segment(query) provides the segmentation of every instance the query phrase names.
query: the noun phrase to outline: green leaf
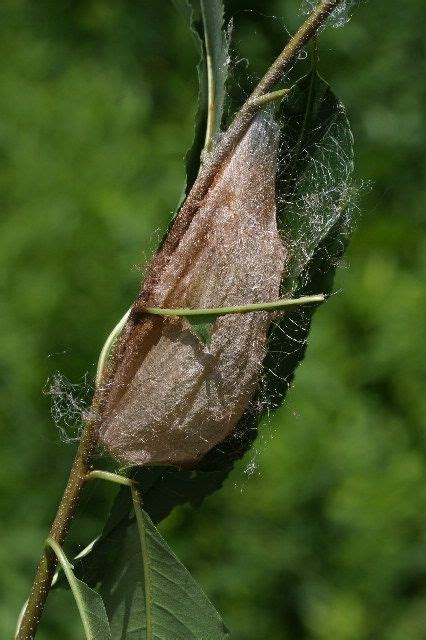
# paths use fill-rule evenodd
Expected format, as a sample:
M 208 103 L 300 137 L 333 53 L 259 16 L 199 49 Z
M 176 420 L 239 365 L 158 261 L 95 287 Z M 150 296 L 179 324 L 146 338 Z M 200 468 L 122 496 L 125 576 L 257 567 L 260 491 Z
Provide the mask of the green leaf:
M 224 12 L 222 0 L 200 0 L 203 22 L 204 41 L 207 70 L 208 92 L 208 107 L 206 133 L 205 146 L 206 150 L 210 150 L 212 142 L 219 132 L 222 119 L 225 93 L 225 85 L 227 73 L 228 43 L 223 30 L 223 24 Z
M 173 4 L 188 26 L 193 41 L 199 56 L 199 62 L 197 66 L 198 84 L 198 104 L 194 127 L 194 137 L 192 143 L 185 156 L 186 179 L 182 195 L 181 202 L 190 190 L 196 178 L 200 168 L 202 151 L 204 146 L 207 122 L 208 100 L 208 89 L 207 70 L 205 56 L 202 43 L 197 26 L 197 14 L 196 7 L 188 0 L 172 0 Z
M 111 632 L 105 607 L 101 596 L 82 581 L 76 578 L 72 567 L 61 548 L 52 538 L 47 539 L 47 546 L 54 552 L 57 557 L 67 579 L 76 602 L 85 634 L 86 640 L 106 640 L 111 639 Z
M 160 522 L 172 511 L 175 506 L 189 502 L 195 507 L 199 505 L 206 496 L 220 488 L 232 465 L 232 461 L 228 466 L 224 465 L 221 470 L 211 471 L 200 471 L 180 469 L 173 467 L 137 467 L 128 470 L 128 475 L 135 480 L 145 509 L 154 523 Z M 103 580 L 105 575 L 112 571 L 122 547 L 125 543 L 125 532 L 129 524 L 129 519 L 133 506 L 128 487 L 122 487 L 115 499 L 111 512 L 100 537 L 94 544 L 90 552 L 84 557 L 75 561 L 75 573 L 89 584 L 94 585 Z M 65 587 L 64 581 L 60 577 L 57 587 Z
M 282 104 L 279 113 L 283 143 L 282 164 L 277 187 L 279 207 L 278 219 L 291 246 L 290 259 L 287 265 L 287 277 L 283 287 L 286 294 L 294 292 L 318 246 L 340 218 L 348 217 L 348 206 L 351 196 L 350 176 L 353 169 L 352 136 L 344 108 L 327 83 L 322 79 L 314 65 L 309 73 L 298 81 Z M 330 255 L 331 262 L 335 259 Z
M 100 588 L 110 620 L 113 640 L 131 640 L 142 638 L 146 640 L 222 640 L 229 637 L 225 625 L 203 591 L 176 557 L 156 529 L 148 515 L 142 510 L 136 493 L 134 491 L 134 506 L 136 518 L 121 524 L 119 533 L 120 543 L 119 550 L 100 584 Z
M 216 316 L 207 314 L 203 315 L 186 316 L 185 320 L 189 322 L 193 331 L 198 337 L 202 343 L 208 347 L 210 347 L 211 341 L 211 337 L 212 325 L 216 318 Z
M 329 128 L 337 118 L 342 106 L 330 87 L 317 72 L 316 65 L 313 65 L 309 73 L 298 80 L 292 87 L 286 99 L 282 101 L 278 115 L 282 123 L 281 132 L 286 149 L 286 153 L 281 170 L 281 182 L 278 188 L 279 192 L 289 192 L 293 189 L 298 178 L 302 175 L 316 150 L 316 146 L 320 145 Z
M 177 505 L 188 502 L 195 507 L 199 506 L 206 496 L 219 489 L 222 485 L 231 465 L 228 468 L 214 471 L 207 471 L 180 469 L 172 466 L 168 467 L 134 468 L 131 476 L 136 480 L 138 489 L 142 499 L 145 510 L 156 524 L 164 519 Z
M 185 195 L 189 192 L 199 171 L 202 153 L 206 145 L 206 140 L 211 140 L 219 132 L 222 121 L 227 73 L 228 41 L 223 29 L 223 0 L 202 0 L 201 4 L 195 0 L 171 0 L 187 24 L 200 57 L 200 61 L 197 68 L 199 85 L 198 103 L 193 142 L 185 157 L 186 173 L 186 180 Z
M 296 369 L 303 359 L 306 351 L 309 332 L 313 315 L 317 311 L 315 307 L 295 309 L 282 317 L 271 330 L 269 338 L 268 352 L 264 363 L 265 374 L 263 394 L 268 398 L 269 410 L 277 409 L 282 403 L 295 375 Z M 350 234 L 350 228 L 345 217 L 341 217 L 332 227 L 317 247 L 310 261 L 305 268 L 304 279 L 297 290 L 298 295 L 308 295 L 318 287 L 326 294 L 332 293 L 334 276 L 339 261 L 345 250 Z

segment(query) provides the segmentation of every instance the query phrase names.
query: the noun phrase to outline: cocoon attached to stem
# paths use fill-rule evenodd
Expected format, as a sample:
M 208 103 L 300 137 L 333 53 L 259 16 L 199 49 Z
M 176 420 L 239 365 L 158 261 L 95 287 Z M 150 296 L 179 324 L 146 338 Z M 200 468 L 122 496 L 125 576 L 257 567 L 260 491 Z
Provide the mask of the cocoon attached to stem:
M 232 431 L 255 393 L 266 349 L 267 333 L 274 314 L 265 311 L 216 317 L 212 327 L 210 349 L 206 348 L 185 318 L 152 316 L 143 313 L 136 302 L 121 338 L 105 390 L 99 433 L 100 441 L 112 455 L 122 462 L 133 464 L 170 464 L 191 466 Z M 239 143 L 218 172 L 212 185 L 157 278 L 144 306 L 170 308 L 208 308 L 266 302 L 278 299 L 287 254 L 277 231 L 275 185 L 279 131 L 271 115 L 263 113 L 256 117 Z

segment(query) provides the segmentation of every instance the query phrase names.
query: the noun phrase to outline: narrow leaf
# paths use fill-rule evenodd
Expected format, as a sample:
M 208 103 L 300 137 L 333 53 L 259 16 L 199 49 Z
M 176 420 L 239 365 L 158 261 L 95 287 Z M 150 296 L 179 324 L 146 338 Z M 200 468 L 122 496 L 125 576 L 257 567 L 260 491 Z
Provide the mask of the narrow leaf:
M 185 195 L 189 192 L 199 171 L 203 148 L 208 149 L 213 138 L 219 132 L 222 120 L 225 94 L 225 85 L 227 74 L 228 42 L 223 29 L 223 0 L 202 0 L 201 4 L 196 0 L 172 0 L 174 5 L 187 24 L 200 59 L 197 69 L 198 73 L 198 104 L 195 122 L 194 137 L 192 144 L 185 157 L 186 173 L 186 180 Z
M 200 0 L 203 21 L 205 50 L 207 70 L 208 92 L 208 107 L 205 146 L 206 151 L 210 150 L 214 138 L 219 132 L 222 118 L 227 70 L 228 44 L 223 29 L 223 0 Z
M 55 553 L 64 572 L 76 602 L 85 634 L 86 640 L 106 640 L 111 639 L 111 632 L 104 604 L 100 595 L 83 582 L 75 577 L 72 567 L 61 548 L 52 538 L 47 539 L 47 545 Z
M 197 110 L 195 119 L 193 140 L 185 156 L 186 181 L 182 196 L 182 200 L 190 190 L 198 174 L 201 162 L 201 156 L 205 141 L 207 120 L 208 104 L 208 91 L 207 70 L 203 46 L 196 24 L 197 20 L 195 11 L 193 6 L 189 0 L 172 0 L 173 4 L 188 26 L 194 44 L 199 55 L 199 62 L 197 66 L 198 84 Z

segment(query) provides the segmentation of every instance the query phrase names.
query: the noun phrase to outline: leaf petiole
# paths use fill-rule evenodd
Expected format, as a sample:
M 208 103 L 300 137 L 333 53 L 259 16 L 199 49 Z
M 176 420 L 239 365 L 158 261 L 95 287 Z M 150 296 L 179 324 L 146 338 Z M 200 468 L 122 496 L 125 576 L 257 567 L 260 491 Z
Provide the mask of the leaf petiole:
M 117 484 L 128 486 L 131 488 L 134 486 L 135 482 L 129 478 L 114 473 L 101 470 L 92 470 L 87 474 L 86 479 L 88 480 L 97 479 L 101 479 L 113 482 Z
M 130 313 L 130 308 L 124 315 L 113 329 L 109 335 L 102 349 L 99 357 L 95 382 L 97 388 L 100 385 L 106 365 L 113 350 L 116 341 L 120 335 L 125 325 Z
M 323 293 L 318 295 L 307 296 L 291 299 L 282 299 L 270 302 L 249 304 L 237 306 L 196 309 L 184 308 L 170 309 L 155 307 L 145 307 L 140 309 L 140 312 L 154 315 L 167 316 L 179 316 L 183 317 L 192 316 L 217 316 L 231 314 L 256 312 L 265 311 L 273 311 L 288 307 L 322 303 L 326 297 Z

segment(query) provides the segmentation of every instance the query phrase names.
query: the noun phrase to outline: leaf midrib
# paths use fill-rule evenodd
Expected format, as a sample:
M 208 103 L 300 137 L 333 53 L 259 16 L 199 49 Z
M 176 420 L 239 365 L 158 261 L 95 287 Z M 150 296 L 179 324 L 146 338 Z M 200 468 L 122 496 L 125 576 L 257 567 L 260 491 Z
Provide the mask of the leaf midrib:
M 153 640 L 153 630 L 152 607 L 153 603 L 152 596 L 152 570 L 148 546 L 145 521 L 140 502 L 139 496 L 136 490 L 132 486 L 132 494 L 141 547 L 143 571 L 144 577 L 145 603 L 146 629 L 146 640 Z

